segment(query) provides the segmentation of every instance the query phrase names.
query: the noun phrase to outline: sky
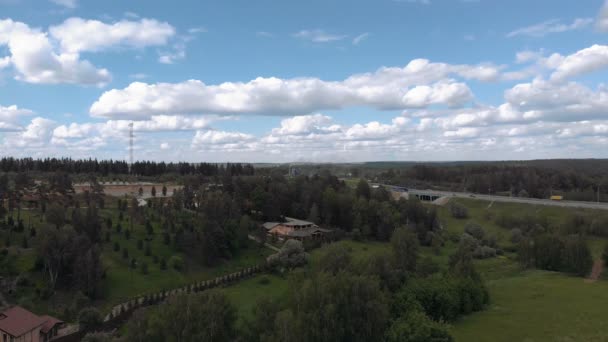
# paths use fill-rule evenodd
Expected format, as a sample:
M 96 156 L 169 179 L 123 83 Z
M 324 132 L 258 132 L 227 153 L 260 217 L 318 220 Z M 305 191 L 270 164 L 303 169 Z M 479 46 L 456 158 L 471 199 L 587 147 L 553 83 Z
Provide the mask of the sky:
M 129 159 L 129 123 L 133 123 L 135 160 L 207 162 L 347 162 L 382 161 L 515 160 L 557 158 L 608 158 L 608 0 L 351 0 L 196 0 L 188 1 L 122 0 L 0 0 L 0 156 Z

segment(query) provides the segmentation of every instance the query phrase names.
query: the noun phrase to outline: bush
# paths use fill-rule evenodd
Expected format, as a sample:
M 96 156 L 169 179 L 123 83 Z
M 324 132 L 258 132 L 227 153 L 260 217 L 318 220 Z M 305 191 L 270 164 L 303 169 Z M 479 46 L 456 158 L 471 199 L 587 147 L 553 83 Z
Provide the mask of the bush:
M 167 268 L 167 263 L 165 258 L 163 257 L 160 261 L 160 269 L 162 270 L 166 270 Z
M 496 256 L 496 249 L 488 246 L 478 246 L 473 252 L 473 257 L 479 259 L 484 259 L 494 257 Z
M 103 320 L 102 316 L 98 309 L 92 307 L 88 307 L 83 309 L 79 312 L 78 318 L 78 322 L 81 330 L 92 330 L 98 328 L 102 324 Z
M 513 244 L 517 244 L 521 242 L 523 238 L 523 234 L 520 228 L 515 228 L 511 230 L 511 236 L 510 240 Z
M 280 251 L 275 254 L 271 255 L 268 259 L 268 263 L 270 267 L 275 268 L 279 267 L 286 268 L 292 268 L 304 265 L 308 263 L 309 254 L 305 252 L 302 242 L 295 240 L 288 240 L 282 247 Z
M 260 278 L 259 283 L 259 284 L 264 285 L 268 285 L 270 283 L 270 279 L 269 278 L 264 276 L 265 277 Z
M 462 219 L 468 218 L 468 209 L 462 205 L 461 205 L 457 203 L 451 203 L 449 207 L 451 215 L 455 218 Z
M 482 227 L 476 223 L 470 222 L 465 225 L 464 231 L 478 240 L 483 240 L 485 233 Z
M 184 264 L 183 259 L 179 256 L 172 256 L 169 261 L 169 265 L 174 269 L 179 271 L 183 270 Z

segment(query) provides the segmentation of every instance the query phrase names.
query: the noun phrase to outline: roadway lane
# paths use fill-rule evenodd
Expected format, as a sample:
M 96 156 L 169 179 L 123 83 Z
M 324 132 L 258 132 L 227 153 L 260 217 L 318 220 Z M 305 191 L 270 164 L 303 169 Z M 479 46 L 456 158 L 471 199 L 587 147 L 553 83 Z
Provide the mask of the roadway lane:
M 498 202 L 517 203 L 552 206 L 580 208 L 595 209 L 608 210 L 608 203 L 601 202 L 599 203 L 595 202 L 573 201 L 556 201 L 545 199 L 511 197 L 491 195 L 486 195 L 458 192 L 441 191 L 431 190 L 427 190 L 409 189 L 409 195 L 421 194 L 445 197 L 464 198 Z

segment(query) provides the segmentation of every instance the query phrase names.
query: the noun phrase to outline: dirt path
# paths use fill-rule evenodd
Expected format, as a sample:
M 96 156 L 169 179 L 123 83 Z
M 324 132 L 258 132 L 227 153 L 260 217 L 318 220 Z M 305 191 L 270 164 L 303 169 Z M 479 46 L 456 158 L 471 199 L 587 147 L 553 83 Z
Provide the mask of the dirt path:
M 599 259 L 594 262 L 591 273 L 590 273 L 589 277 L 585 279 L 585 282 L 593 282 L 597 281 L 600 277 L 603 270 L 603 266 L 604 266 L 603 260 Z

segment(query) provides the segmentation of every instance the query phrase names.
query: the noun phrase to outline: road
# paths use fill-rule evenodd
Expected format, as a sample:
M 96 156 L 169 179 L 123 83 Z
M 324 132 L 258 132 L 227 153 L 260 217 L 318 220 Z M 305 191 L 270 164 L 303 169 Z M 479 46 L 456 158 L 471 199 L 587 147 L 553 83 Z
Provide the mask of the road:
M 464 198 L 499 202 L 516 203 L 565 207 L 608 210 L 608 203 L 604 203 L 577 201 L 556 201 L 545 199 L 526 198 L 476 194 L 459 192 L 429 190 L 409 189 L 409 194 L 423 194 L 443 197 Z

